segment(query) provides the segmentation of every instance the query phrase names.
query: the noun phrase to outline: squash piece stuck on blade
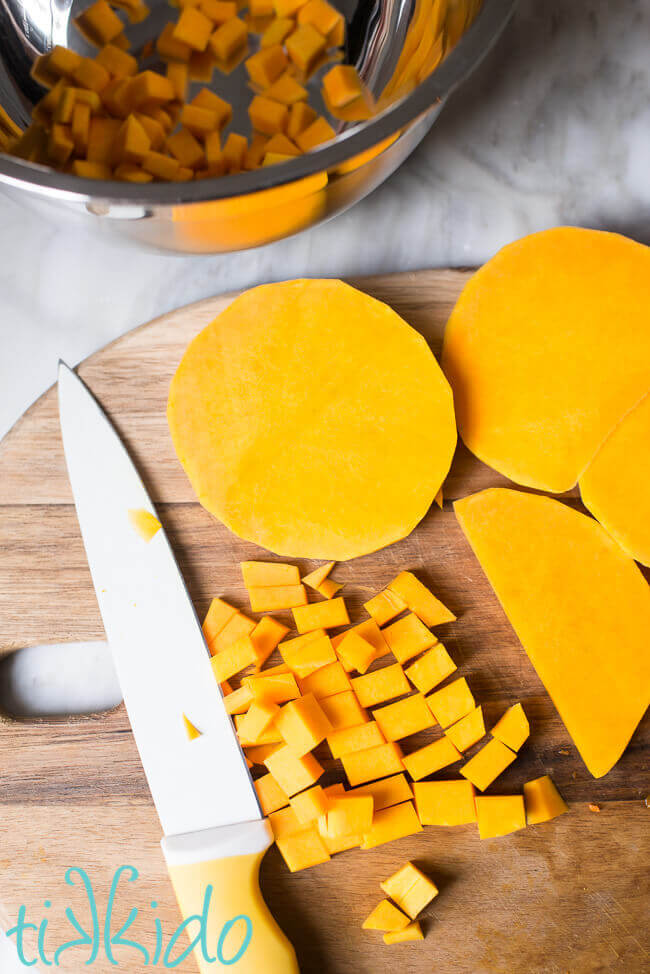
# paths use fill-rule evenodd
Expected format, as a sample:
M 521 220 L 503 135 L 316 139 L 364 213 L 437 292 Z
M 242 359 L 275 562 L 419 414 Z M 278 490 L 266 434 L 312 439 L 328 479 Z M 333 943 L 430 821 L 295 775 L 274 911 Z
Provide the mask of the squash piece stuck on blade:
M 650 625 L 650 588 L 636 565 L 611 539 L 595 520 L 547 497 L 500 488 L 477 493 L 455 504 L 456 516 L 509 619 L 551 697 L 590 772 L 597 778 L 607 773 L 618 761 L 650 701 L 650 658 L 646 647 Z
M 330 860 L 330 855 L 316 828 L 310 828 L 275 840 L 280 852 L 291 872 L 295 872 Z
M 351 680 L 352 688 L 361 706 L 366 707 L 371 707 L 400 696 L 409 693 L 411 689 L 402 667 L 399 663 L 395 663 Z
M 451 391 L 425 340 L 389 307 L 337 280 L 304 280 L 261 286 L 241 295 L 191 342 L 172 381 L 167 414 L 175 449 L 202 504 L 240 536 L 286 556 L 346 560 L 381 548 L 409 534 L 427 511 L 449 468 L 457 440 Z M 331 456 L 338 457 L 337 490 L 323 493 L 323 484 L 331 481 Z M 310 382 L 304 383 L 305 363 L 309 364 Z M 343 445 L 339 430 L 347 430 Z M 292 464 L 282 461 L 291 454 Z
M 350 785 L 355 786 L 395 774 L 403 771 L 402 753 L 398 745 L 392 742 L 370 748 L 363 751 L 351 752 L 341 756 L 341 761 Z
M 576 484 L 611 431 L 650 388 L 650 339 L 646 311 L 650 303 L 650 248 L 615 234 L 562 226 L 528 236 L 505 247 L 468 281 L 447 324 L 442 355 L 443 368 L 453 387 L 460 435 L 474 455 L 517 483 L 552 492 L 563 492 Z
M 388 590 L 405 602 L 408 608 L 424 623 L 430 628 L 450 622 L 455 621 L 456 616 L 449 610 L 431 593 L 429 589 L 410 572 L 404 570 L 388 585 Z
M 256 780 L 254 784 L 262 812 L 266 816 L 285 807 L 289 804 L 289 799 L 277 782 L 269 772 Z
M 478 706 L 464 717 L 446 729 L 445 733 L 460 752 L 467 750 L 479 741 L 486 734 L 482 706 Z
M 513 751 L 518 751 L 529 736 L 530 730 L 528 720 L 521 704 L 517 703 L 507 710 L 491 730 L 492 736 L 500 741 Z
M 373 716 L 387 741 L 396 741 L 434 726 L 436 721 L 427 705 L 427 701 L 422 694 L 416 693 L 399 701 L 385 706 L 373 712 Z
M 475 792 L 471 782 L 464 779 L 457 780 L 416 782 L 413 786 L 417 813 L 423 825 L 430 825 L 450 827 L 476 822 Z
M 144 509 L 130 509 L 128 512 L 129 519 L 131 524 L 144 541 L 149 542 L 161 528 L 161 523 L 155 515 Z
M 418 921 L 414 921 L 400 931 L 387 932 L 383 934 L 383 940 L 386 945 L 392 945 L 402 943 L 418 941 L 424 940 L 424 935 Z
M 526 827 L 526 819 L 523 796 L 519 795 L 510 795 L 508 796 L 477 796 L 475 800 L 479 833 L 481 839 L 503 836 L 522 829 Z
M 387 899 L 384 899 L 377 905 L 362 924 L 362 929 L 371 930 L 377 930 L 385 932 L 402 930 L 409 925 L 409 918 L 396 906 Z
M 475 701 L 465 678 L 463 676 L 440 690 L 434 692 L 426 698 L 428 705 L 441 727 L 446 728 L 463 717 L 475 708 Z
M 579 483 L 582 501 L 608 532 L 630 556 L 645 565 L 650 565 L 650 438 L 650 392 L 621 421 L 613 430 L 580 478 Z
M 383 629 L 382 633 L 391 650 L 399 663 L 404 663 L 420 653 L 434 645 L 437 641 L 437 637 L 426 627 L 414 613 L 410 613 Z
M 527 825 L 534 825 L 551 820 L 569 810 L 567 805 L 560 795 L 554 783 L 547 774 L 524 784 L 524 797 Z
M 442 737 L 407 755 L 403 759 L 404 765 L 415 782 L 460 760 L 461 755 L 448 737 Z
M 517 754 L 495 737 L 486 743 L 460 770 L 460 774 L 471 782 L 482 792 L 516 759 Z
M 368 832 L 364 834 L 361 849 L 370 849 L 382 844 L 423 831 L 412 801 L 408 801 L 403 803 L 385 808 L 375 813 L 372 826 Z
M 433 881 L 418 869 L 413 863 L 409 861 L 386 880 L 380 883 L 382 889 L 411 920 L 415 920 L 426 907 L 438 894 L 438 890 Z
M 184 713 L 183 716 L 183 722 L 187 738 L 191 741 L 198 738 L 203 735 L 189 719 Z
M 347 611 L 343 597 L 325 601 L 297 607 L 292 610 L 297 631 L 301 634 L 305 634 L 316 629 L 323 629 L 334 628 L 348 624 L 350 620 Z
M 427 694 L 454 672 L 457 668 L 443 644 L 438 642 L 418 660 L 407 668 L 405 672 L 407 677 L 421 693 Z
M 282 708 L 275 719 L 275 726 L 293 753 L 300 757 L 305 755 L 312 750 L 332 732 L 332 726 L 323 710 L 314 696 L 310 694 L 289 702 Z
M 298 756 L 286 745 L 279 748 L 270 755 L 264 763 L 284 792 L 290 797 L 316 783 L 323 773 L 323 769 L 317 760 L 310 754 Z

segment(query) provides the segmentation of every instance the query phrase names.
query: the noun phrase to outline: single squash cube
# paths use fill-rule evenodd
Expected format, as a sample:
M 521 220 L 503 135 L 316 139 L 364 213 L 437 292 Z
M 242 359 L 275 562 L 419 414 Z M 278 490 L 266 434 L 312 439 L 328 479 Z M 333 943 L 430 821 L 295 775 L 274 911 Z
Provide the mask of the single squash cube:
M 129 85 L 129 96 L 133 110 L 137 110 L 142 106 L 161 105 L 174 100 L 175 94 L 173 86 L 169 80 L 161 75 L 149 70 L 140 73 L 133 78 Z
M 480 839 L 502 836 L 526 827 L 526 819 L 523 795 L 511 795 L 509 796 L 476 796 L 476 803 L 477 817 Z
M 248 746 L 244 748 L 246 757 L 250 760 L 253 765 L 263 765 L 267 757 L 275 751 L 278 747 L 283 745 L 272 744 L 268 745 L 260 745 Z
M 333 732 L 365 723 L 368 719 L 367 714 L 360 704 L 352 691 L 346 691 L 320 699 L 320 706 L 330 722 Z
M 380 627 L 389 622 L 407 608 L 406 603 L 400 598 L 388 589 L 386 589 L 365 603 L 364 607 L 368 613 Z
M 286 743 L 294 754 L 300 757 L 314 749 L 332 730 L 332 726 L 315 697 L 310 694 L 289 702 L 284 706 L 275 719 L 275 724 Z
M 287 136 L 297 142 L 297 137 L 309 127 L 317 118 L 317 114 L 313 108 L 305 102 L 299 102 L 290 106 L 287 128 Z M 305 150 L 301 147 L 302 151 Z
M 300 584 L 300 577 L 298 568 L 292 565 L 278 562 L 245 561 L 240 565 L 244 582 L 246 589 L 262 587 L 285 586 L 294 586 Z M 203 106 L 207 108 L 212 107 L 207 104 Z
M 529 724 L 521 703 L 517 703 L 509 708 L 503 715 L 491 731 L 492 736 L 514 751 L 518 751 L 529 736 L 530 731 Z
M 332 67 L 324 76 L 322 82 L 325 95 L 329 103 L 335 108 L 342 108 L 348 105 L 356 99 L 364 96 L 364 89 L 355 66 L 339 64 Z
M 352 630 L 346 633 L 338 645 L 336 651 L 347 671 L 356 670 L 362 674 L 366 672 L 375 658 L 375 650 L 373 646 L 356 632 Z
M 425 697 L 421 694 L 417 693 L 398 701 L 373 711 L 373 716 L 387 741 L 396 741 L 434 726 L 436 722 L 428 706 Z
M 385 628 L 382 632 L 391 650 L 399 662 L 403 663 L 434 645 L 437 641 L 436 636 L 432 634 L 416 615 L 411 612 Z
M 243 714 L 248 710 L 254 698 L 252 693 L 249 687 L 242 685 L 237 689 L 228 694 L 224 699 L 224 705 L 226 710 L 230 715 Z
M 289 799 L 275 779 L 269 772 L 256 780 L 254 784 L 262 812 L 266 816 L 276 811 L 285 807 L 289 804 Z
M 243 636 L 252 634 L 256 626 L 255 621 L 236 610 L 227 620 L 220 630 L 214 634 L 208 642 L 210 650 L 214 655 L 226 649 Z M 186 154 L 184 149 L 180 147 L 181 139 L 174 143 L 178 151 L 178 155 L 172 148 L 172 154 L 177 158 Z M 185 130 L 181 130 L 169 139 L 177 139 Z M 195 143 L 194 137 L 187 133 Z M 200 145 L 199 150 L 203 153 Z
M 438 890 L 433 881 L 418 869 L 413 863 L 409 861 L 380 885 L 383 890 L 413 921 L 422 911 L 438 894 Z
M 431 774 L 460 760 L 461 754 L 447 737 L 443 737 L 405 756 L 403 760 L 405 767 L 415 782 Z
M 476 822 L 475 791 L 470 781 L 463 779 L 446 781 L 416 782 L 413 787 L 417 812 L 422 824 L 450 827 Z
M 189 45 L 178 40 L 174 36 L 175 24 L 170 22 L 164 26 L 156 41 L 156 49 L 161 58 L 165 60 L 172 61 L 189 62 L 192 50 Z
M 370 707 L 403 695 L 410 692 L 411 688 L 400 664 L 396 663 L 352 679 L 352 688 L 362 707 Z
M 242 740 L 246 740 L 254 744 L 258 742 L 264 733 L 280 713 L 280 709 L 277 704 L 254 700 L 247 711 L 238 727 L 238 733 Z
M 298 24 L 312 24 L 328 41 L 328 46 L 339 46 L 343 43 L 345 28 L 345 22 L 341 13 L 325 0 L 310 0 L 298 10 Z M 338 27 L 341 27 L 339 35 L 335 37 Z
M 245 66 L 252 83 L 262 89 L 267 89 L 284 74 L 288 66 L 287 56 L 282 45 L 278 44 L 262 48 L 245 61 Z
M 303 23 L 285 39 L 285 46 L 291 59 L 304 75 L 308 75 L 313 69 L 326 50 L 327 44 L 326 38 L 310 23 Z
M 445 733 L 458 749 L 460 751 L 464 751 L 468 749 L 480 740 L 485 734 L 485 725 L 481 706 L 478 706 L 463 718 L 445 730 Z
M 259 613 L 285 610 L 300 606 L 307 605 L 307 595 L 305 587 L 301 584 L 293 585 L 254 587 L 249 587 L 248 592 L 252 611 Z M 241 169 L 243 165 L 243 154 L 239 154 L 236 161 L 236 168 Z M 244 138 L 244 153 L 248 143 Z
M 325 815 L 320 817 L 317 824 L 317 828 L 320 836 L 330 855 L 333 855 L 360 846 L 362 839 L 362 835 L 356 835 L 352 834 L 345 836 L 331 837 L 327 832 L 327 816 Z
M 132 165 L 140 164 L 150 149 L 150 140 L 144 128 L 132 113 L 122 124 L 113 143 L 113 156 L 112 161 L 115 166 L 124 163 Z
M 262 34 L 260 41 L 260 45 L 262 49 L 274 46 L 283 43 L 286 38 L 295 29 L 295 22 L 290 18 L 285 18 L 275 17 L 266 28 Z
M 422 827 L 412 802 L 409 801 L 386 808 L 375 813 L 371 829 L 365 834 L 361 845 L 361 849 L 370 849 L 382 844 L 422 831 Z
M 377 624 L 372 618 L 352 627 L 344 632 L 339 634 L 331 640 L 336 651 L 348 634 L 354 633 L 365 640 L 373 646 L 374 650 L 374 660 L 381 658 L 389 653 L 390 649 L 386 641 L 382 632 Z
M 274 0 L 274 7 L 277 17 L 294 17 L 299 9 L 303 6 L 306 0 Z
M 213 111 L 190 104 L 184 104 L 181 109 L 180 118 L 180 123 L 199 139 L 205 140 L 208 134 L 217 131 L 218 127 L 218 122 L 217 115 Z
M 315 784 L 323 773 L 323 769 L 317 760 L 310 754 L 299 756 L 294 753 L 289 746 L 285 745 L 272 753 L 265 761 L 265 765 L 289 797 Z
M 424 940 L 424 935 L 418 921 L 414 921 L 401 931 L 387 932 L 383 934 L 384 944 L 389 945 Z
M 237 16 L 238 10 L 238 6 L 236 0 L 202 0 L 198 5 L 202 13 L 211 20 L 213 24 L 218 26 Z
M 292 807 L 285 807 L 268 815 L 268 820 L 276 840 L 288 836 L 304 831 L 305 825 L 301 823 Z
M 257 676 L 246 677 L 243 682 L 244 686 L 248 687 L 256 700 L 279 704 L 296 699 L 301 695 L 294 676 L 290 673 L 263 673 Z
M 391 742 L 364 750 L 342 755 L 341 760 L 350 785 L 354 786 L 402 772 L 404 768 L 401 750 L 397 744 Z
M 279 644 L 289 630 L 288 628 L 270 615 L 266 615 L 260 621 L 250 635 L 257 654 L 257 668 L 261 667 Z
M 480 791 L 484 791 L 516 758 L 518 755 L 497 739 L 492 739 L 477 752 L 460 770 L 461 775 L 473 783 Z
M 82 57 L 74 69 L 73 78 L 81 88 L 88 89 L 97 93 L 103 92 L 110 80 L 110 76 L 107 70 L 100 64 L 90 58 Z
M 327 120 L 322 116 L 317 116 L 314 121 L 296 135 L 295 140 L 299 147 L 304 153 L 312 150 L 327 142 L 332 140 L 336 137 L 336 133 Z M 292 138 L 294 137 L 291 133 L 290 127 L 288 127 L 287 132 Z
M 113 78 L 124 78 L 136 75 L 138 68 L 138 63 L 137 59 L 113 44 L 107 43 L 97 54 L 95 60 L 105 68 Z
M 554 783 L 547 774 L 524 784 L 524 796 L 527 825 L 533 825 L 548 821 L 568 811 L 568 806 L 560 795 Z
M 350 621 L 343 597 L 340 597 L 326 601 L 299 607 L 293 609 L 293 615 L 297 631 L 302 634 L 321 628 L 326 629 L 347 625 Z M 281 108 L 286 112 L 286 107 L 278 105 L 278 103 L 269 103 Z
M 389 584 L 388 588 L 405 602 L 409 609 L 413 612 L 429 627 L 433 627 L 455 621 L 457 617 L 441 603 L 411 572 L 403 571 Z
M 213 22 L 196 7 L 186 6 L 182 10 L 172 34 L 174 40 L 187 45 L 193 50 L 199 52 L 205 52 L 214 28 Z
M 217 115 L 218 121 L 218 128 L 221 129 L 227 125 L 232 119 L 232 105 L 215 93 L 206 88 L 202 88 L 192 100 L 191 104 L 199 107 L 206 108 L 212 111 Z M 292 572 L 288 577 L 295 578 Z M 290 568 L 293 566 L 286 566 L 285 567 Z
M 370 930 L 391 931 L 403 930 L 409 923 L 409 918 L 399 909 L 387 899 L 383 899 L 375 908 L 362 924 L 362 929 Z
M 317 699 L 321 699 L 351 690 L 351 682 L 339 660 L 320 667 L 304 679 L 297 679 L 302 695 L 312 693 Z
M 262 745 L 281 745 L 283 740 L 280 733 L 273 724 L 269 725 L 264 731 L 262 731 L 256 739 L 247 739 L 241 732 L 241 727 L 245 720 L 245 715 L 234 715 L 234 721 L 239 740 L 242 747 L 248 747 Z
M 321 863 L 330 860 L 330 855 L 317 830 L 313 828 L 275 840 L 280 852 L 291 872 L 295 872 Z
M 320 785 L 315 786 L 294 796 L 290 800 L 291 806 L 295 812 L 298 819 L 304 825 L 308 825 L 317 821 L 319 817 L 327 814 L 329 803 L 329 799 Z
M 368 795 L 352 795 L 348 793 L 342 796 L 330 798 L 327 814 L 327 834 L 333 838 L 337 838 L 349 835 L 365 835 L 372 826 L 373 818 L 373 798 Z
M 108 44 L 123 32 L 123 25 L 121 20 L 114 12 L 106 0 L 95 0 L 95 2 L 83 12 L 74 18 L 74 22 L 83 37 L 91 43 L 100 48 Z
M 330 639 L 326 633 L 317 638 L 301 645 L 295 650 L 285 649 L 295 641 L 290 641 L 281 647 L 282 656 L 288 666 L 300 679 L 304 679 L 326 666 L 337 662 L 336 655 Z
M 371 782 L 351 790 L 347 794 L 364 794 L 369 795 L 373 798 L 375 811 L 413 799 L 413 794 L 411 788 L 404 774 L 400 773 L 376 782 Z
M 337 759 L 345 754 L 367 749 L 374 746 L 385 743 L 385 739 L 377 723 L 372 720 L 357 726 L 335 731 L 326 738 L 333 758 Z
M 441 727 L 446 728 L 455 723 L 475 708 L 475 701 L 465 678 L 460 678 L 447 686 L 433 693 L 426 698 L 429 707 Z
M 233 18 L 220 25 L 210 38 L 209 45 L 212 52 L 221 63 L 228 63 L 246 48 L 248 41 L 248 32 L 244 23 L 238 18 Z
M 245 668 L 255 662 L 256 658 L 255 648 L 249 635 L 244 635 L 228 648 L 213 656 L 211 662 L 215 679 L 220 683 L 231 678 Z
M 405 670 L 406 676 L 416 687 L 422 693 L 428 693 L 441 683 L 458 668 L 451 658 L 444 645 L 438 642 L 419 659 Z

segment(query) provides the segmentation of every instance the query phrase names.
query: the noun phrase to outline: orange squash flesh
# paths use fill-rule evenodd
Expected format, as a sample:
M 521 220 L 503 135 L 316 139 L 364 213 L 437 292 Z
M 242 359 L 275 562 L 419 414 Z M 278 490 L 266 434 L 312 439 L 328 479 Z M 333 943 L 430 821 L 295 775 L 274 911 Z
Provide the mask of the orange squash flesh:
M 563 492 L 576 484 L 613 428 L 650 388 L 650 330 L 646 314 L 650 303 L 650 248 L 618 235 L 568 227 L 541 232 L 508 245 L 474 275 L 464 289 L 446 327 L 442 357 L 443 368 L 453 388 L 460 434 L 469 449 L 479 458 L 515 482 L 551 492 Z
M 424 339 L 387 306 L 337 280 L 302 280 L 255 288 L 241 295 L 191 343 L 172 381 L 167 414 L 175 448 L 202 504 L 237 534 L 277 553 L 314 559 L 345 560 L 377 550 L 409 534 L 429 508 L 449 468 L 456 440 L 451 391 Z M 339 476 L 331 478 L 331 456 L 337 456 Z M 305 381 L 305 365 L 309 365 L 309 382 Z
M 551 498 L 507 489 L 489 489 L 455 503 L 455 513 L 486 575 L 593 777 L 602 777 L 617 763 L 650 701 L 650 657 L 647 650 L 650 627 L 650 588 L 639 570 L 596 521 Z

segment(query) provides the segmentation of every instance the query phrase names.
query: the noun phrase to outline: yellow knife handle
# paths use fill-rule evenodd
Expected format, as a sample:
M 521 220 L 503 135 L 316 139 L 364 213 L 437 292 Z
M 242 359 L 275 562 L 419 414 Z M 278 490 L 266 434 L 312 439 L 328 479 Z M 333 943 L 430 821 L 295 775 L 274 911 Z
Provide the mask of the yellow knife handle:
M 264 819 L 192 834 L 163 838 L 162 846 L 171 880 L 189 938 L 195 943 L 194 954 L 201 974 L 215 974 L 220 970 L 230 970 L 238 974 L 300 974 L 294 950 L 274 920 L 263 899 L 259 884 L 259 871 L 262 859 L 273 839 L 269 823 Z

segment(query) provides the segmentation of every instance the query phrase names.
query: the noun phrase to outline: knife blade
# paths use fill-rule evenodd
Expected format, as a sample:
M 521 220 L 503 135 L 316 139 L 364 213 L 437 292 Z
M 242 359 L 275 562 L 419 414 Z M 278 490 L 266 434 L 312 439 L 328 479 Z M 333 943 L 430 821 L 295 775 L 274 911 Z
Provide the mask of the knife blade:
M 65 456 L 81 532 L 101 613 L 138 750 L 165 837 L 162 846 L 183 916 L 207 913 L 213 952 L 221 943 L 218 932 L 237 914 L 251 924 L 251 936 L 244 935 L 245 954 L 236 967 L 238 971 L 296 971 L 294 952 L 267 912 L 256 882 L 251 884 L 249 872 L 256 877 L 262 857 L 272 840 L 271 829 L 262 815 L 253 783 L 214 675 L 201 627 L 163 527 L 147 542 L 134 528 L 128 512 L 140 509 L 156 515 L 154 505 L 125 447 L 104 411 L 77 374 L 60 362 L 58 383 L 60 422 Z M 218 956 L 205 949 L 210 937 L 196 947 L 200 970 L 212 970 Z M 190 741 L 184 726 L 184 714 L 201 734 Z M 211 909 L 204 905 L 208 886 Z

